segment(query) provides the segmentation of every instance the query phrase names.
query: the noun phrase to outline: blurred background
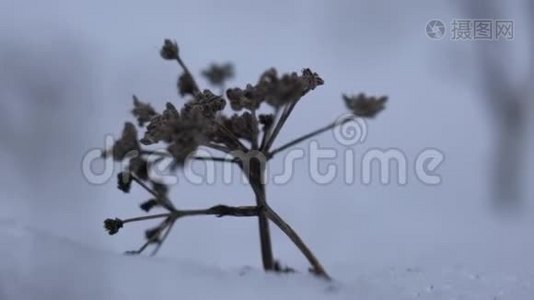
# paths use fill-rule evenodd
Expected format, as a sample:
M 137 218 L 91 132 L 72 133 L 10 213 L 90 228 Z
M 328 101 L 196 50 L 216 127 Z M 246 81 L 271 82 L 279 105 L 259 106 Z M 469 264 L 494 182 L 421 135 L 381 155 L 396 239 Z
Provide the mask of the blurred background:
M 237 76 L 229 85 L 242 87 L 256 81 L 262 71 L 274 66 L 283 73 L 309 67 L 320 74 L 327 84 L 310 93 L 294 112 L 277 142 L 282 143 L 334 120 L 346 111 L 340 94 L 361 92 L 390 96 L 385 112 L 369 122 L 366 142 L 352 147 L 358 157 L 370 149 L 400 149 L 408 159 L 408 184 L 380 184 L 377 172 L 371 185 L 363 185 L 359 179 L 348 186 L 341 177 L 329 184 L 319 186 L 310 178 L 307 160 L 297 161 L 293 178 L 288 184 L 267 187 L 268 201 L 298 231 L 333 275 L 379 266 L 449 262 L 489 268 L 523 270 L 534 262 L 534 187 L 533 91 L 534 67 L 534 5 L 532 1 L 303 1 L 89 1 L 0 1 L 0 219 L 105 250 L 119 253 L 139 247 L 147 224 L 134 224 L 111 238 L 101 227 L 106 217 L 127 217 L 141 214 L 136 205 L 149 196 L 136 186 L 129 195 L 118 192 L 114 178 L 105 185 L 88 184 L 81 172 L 82 156 L 93 148 L 103 148 L 106 134 L 119 135 L 125 120 L 131 121 L 132 93 L 161 110 L 166 102 L 183 103 L 175 88 L 179 66 L 162 60 L 158 52 L 164 38 L 176 39 L 188 68 L 197 74 L 211 62 L 234 62 Z M 179 221 L 159 256 L 226 268 L 261 267 L 256 219 L 192 218 Z M 244 185 L 192 185 L 182 181 L 173 188 L 172 197 L 180 208 L 198 208 L 220 203 L 239 205 L 253 203 L 253 193 Z M 451 23 L 456 19 L 513 20 L 513 39 L 495 41 L 452 40 Z M 416 178 L 413 167 L 418 154 L 426 148 L 437 148 L 446 158 L 436 171 L 441 177 L 440 185 L 426 185 Z M 304 270 L 308 265 L 289 240 L 273 226 L 274 256 L 293 267 Z M 443 39 L 431 39 L 425 31 L 428 21 L 439 18 L 447 27 Z M 315 139 L 322 146 L 346 151 L 328 132 Z M 280 168 L 283 159 L 272 161 L 273 173 Z M 336 161 L 341 169 L 345 163 L 340 156 Z

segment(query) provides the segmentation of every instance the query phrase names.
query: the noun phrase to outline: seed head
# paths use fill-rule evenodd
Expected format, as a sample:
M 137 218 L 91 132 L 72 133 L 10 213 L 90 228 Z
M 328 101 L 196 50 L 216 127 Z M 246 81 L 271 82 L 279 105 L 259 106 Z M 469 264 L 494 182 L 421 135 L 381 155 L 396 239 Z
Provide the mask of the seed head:
M 155 199 L 150 199 L 140 204 L 140 207 L 143 211 L 148 212 L 153 208 L 157 206 L 158 205 L 158 201 Z
M 226 101 L 221 97 L 214 94 L 209 90 L 205 89 L 202 93 L 198 93 L 193 100 L 186 103 L 185 104 L 182 110 L 183 113 L 188 115 L 192 114 L 197 116 L 199 115 L 207 119 L 214 119 L 217 113 L 223 110 L 226 105 Z
M 164 184 L 158 182 L 152 181 L 152 188 L 157 195 L 162 198 L 163 198 L 167 197 L 168 189 L 168 187 Z
M 117 176 L 117 188 L 125 193 L 129 193 L 129 192 L 131 188 L 132 181 L 132 177 L 130 173 L 128 172 L 119 172 Z
M 143 137 L 140 141 L 143 145 L 148 145 L 156 143 L 160 141 L 171 142 L 172 127 L 174 123 L 180 122 L 180 116 L 176 108 L 171 103 L 167 103 L 166 108 L 161 115 L 156 115 L 147 126 L 147 129 Z
M 274 122 L 274 115 L 272 114 L 260 114 L 258 117 L 259 123 L 263 125 L 263 129 L 264 131 L 269 128 L 271 127 Z
M 164 44 L 160 50 L 160 54 L 163 59 L 170 60 L 178 59 L 179 51 L 179 49 L 176 42 L 168 39 L 164 39 Z
M 152 228 L 145 231 L 145 237 L 148 241 L 157 243 L 159 241 L 159 237 L 161 232 L 161 227 L 159 226 Z
M 130 159 L 128 167 L 129 172 L 136 175 L 139 178 L 143 180 L 147 180 L 148 178 L 148 167 L 149 169 L 148 163 L 144 158 L 140 157 L 135 157 L 131 159 Z
M 367 96 L 362 93 L 355 96 L 351 96 L 343 95 L 343 98 L 347 107 L 355 116 L 371 118 L 375 117 L 377 114 L 385 108 L 385 104 L 387 100 L 386 96 L 377 97 L 371 96 Z
M 196 88 L 195 82 L 189 73 L 184 73 L 178 78 L 178 82 L 177 85 L 179 94 L 183 97 L 186 95 L 194 95 Z
M 203 71 L 202 70 L 202 75 L 213 85 L 218 86 L 222 86 L 228 80 L 234 77 L 234 66 L 230 63 L 226 63 L 221 65 L 215 64 L 211 64 L 209 68 Z
M 123 227 L 123 221 L 120 219 L 116 218 L 114 219 L 106 219 L 104 222 L 104 227 L 108 232 L 111 236 L 112 235 L 116 234 L 119 230 L 119 229 Z
M 144 124 L 148 122 L 157 114 L 150 104 L 144 103 L 138 100 L 138 99 L 134 94 L 133 98 L 134 108 L 131 113 L 137 118 L 139 127 L 140 126 L 144 126 Z
M 253 117 L 251 113 L 245 112 L 240 115 L 234 114 L 230 119 L 232 131 L 236 137 L 244 139 L 248 141 L 253 141 L 256 136 L 257 138 L 258 132 L 258 125 L 257 120 Z
M 129 152 L 134 151 L 139 151 L 139 144 L 137 140 L 137 131 L 134 125 L 130 122 L 126 122 L 120 139 L 116 141 L 114 145 L 112 150 L 113 158 L 119 161 L 123 159 Z

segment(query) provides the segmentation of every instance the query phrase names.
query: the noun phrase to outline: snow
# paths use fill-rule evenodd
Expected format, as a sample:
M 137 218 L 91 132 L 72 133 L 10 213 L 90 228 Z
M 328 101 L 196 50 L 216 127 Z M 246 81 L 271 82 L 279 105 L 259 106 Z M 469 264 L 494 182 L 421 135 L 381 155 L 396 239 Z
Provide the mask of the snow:
M 334 281 L 328 282 L 303 273 L 287 274 L 265 274 L 261 270 L 249 267 L 221 269 L 196 263 L 158 257 L 127 256 L 98 249 L 45 233 L 37 229 L 28 228 L 12 221 L 0 221 L 0 258 L 0 300 L 49 299 L 216 299 L 417 299 L 531 299 L 534 294 L 534 276 L 530 274 L 506 274 L 499 270 L 481 272 L 467 267 L 449 264 L 443 261 L 438 264 L 422 263 L 418 266 L 408 267 L 397 265 L 384 266 L 380 264 L 333 266 Z

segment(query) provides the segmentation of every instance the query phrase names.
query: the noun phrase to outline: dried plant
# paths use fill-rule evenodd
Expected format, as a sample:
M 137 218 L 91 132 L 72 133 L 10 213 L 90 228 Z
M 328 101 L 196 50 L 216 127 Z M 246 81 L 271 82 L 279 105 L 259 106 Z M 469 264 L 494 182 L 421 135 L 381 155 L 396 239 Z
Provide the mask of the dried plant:
M 130 254 L 141 254 L 149 245 L 154 245 L 153 255 L 160 248 L 177 220 L 184 217 L 203 215 L 245 217 L 258 217 L 263 268 L 268 271 L 288 271 L 292 269 L 282 267 L 273 257 L 269 226 L 271 222 L 281 229 L 298 248 L 311 264 L 310 271 L 324 278 L 330 278 L 316 257 L 290 225 L 267 204 L 264 178 L 266 163 L 278 153 L 314 136 L 350 121 L 351 117 L 327 125 L 277 148 L 272 147 L 282 128 L 301 98 L 325 82 L 317 73 L 305 68 L 300 74 L 294 73 L 279 75 L 275 69 L 269 69 L 262 74 L 256 84 L 249 84 L 244 88 L 230 88 L 220 94 L 215 94 L 208 89 L 201 90 L 194 77 L 181 59 L 177 43 L 166 39 L 160 53 L 163 59 L 177 62 L 183 71 L 179 77 L 177 85 L 179 94 L 188 98 L 179 110 L 173 103 L 167 103 L 165 108 L 160 114 L 149 104 L 143 102 L 134 96 L 132 113 L 136 117 L 138 126 L 144 129 L 143 137 L 139 138 L 135 124 L 126 122 L 121 136 L 105 154 L 111 155 L 115 161 L 128 161 L 128 167 L 118 175 L 118 188 L 127 194 L 133 182 L 138 184 L 150 194 L 151 198 L 140 204 L 140 208 L 147 213 L 156 208 L 162 209 L 166 212 L 125 219 L 114 218 L 105 220 L 104 225 L 109 234 L 116 234 L 125 224 L 146 220 L 161 219 L 159 225 L 146 231 L 146 241 L 138 250 L 126 252 Z M 207 160 L 233 164 L 239 167 L 248 181 L 255 195 L 255 206 L 238 206 L 216 205 L 206 209 L 179 210 L 170 199 L 167 186 L 150 178 L 149 171 L 154 164 L 147 158 L 151 155 L 172 158 L 174 168 L 181 168 L 187 160 Z M 353 116 L 373 117 L 384 108 L 386 97 L 375 98 L 360 94 L 356 96 L 342 96 Z M 210 83 L 224 91 L 225 82 L 235 75 L 231 64 L 213 65 L 202 73 Z M 224 156 L 218 157 L 196 156 L 195 152 L 200 146 L 221 152 Z M 264 104 L 272 108 L 272 113 L 259 114 L 259 108 Z M 224 110 L 228 102 L 234 112 L 231 116 L 225 115 Z M 166 151 L 153 151 L 155 144 L 166 145 Z

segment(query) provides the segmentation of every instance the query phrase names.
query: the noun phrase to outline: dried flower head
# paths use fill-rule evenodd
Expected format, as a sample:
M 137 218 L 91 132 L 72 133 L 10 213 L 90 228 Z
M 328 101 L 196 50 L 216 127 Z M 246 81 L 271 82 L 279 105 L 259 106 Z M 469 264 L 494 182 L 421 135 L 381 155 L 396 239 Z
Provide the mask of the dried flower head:
M 171 154 L 174 159 L 175 166 L 182 167 L 185 163 L 187 158 L 196 150 L 199 145 L 194 134 L 189 133 L 185 131 L 180 134 L 176 135 L 175 136 L 172 143 L 167 147 L 167 151 Z
M 385 108 L 385 104 L 387 100 L 387 96 L 377 97 L 371 97 L 361 93 L 355 96 L 351 96 L 343 95 L 343 98 L 348 109 L 356 116 L 372 118 Z
M 148 212 L 155 207 L 158 206 L 158 201 L 155 199 L 150 199 L 140 204 L 140 207 L 143 211 Z
M 140 126 L 144 126 L 144 124 L 148 122 L 157 114 L 156 112 L 150 104 L 144 103 L 138 100 L 138 99 L 134 94 L 133 99 L 134 107 L 132 110 L 132 114 L 137 118 L 139 127 Z
M 132 181 L 132 177 L 130 173 L 126 172 L 119 172 L 117 176 L 117 188 L 125 193 L 129 193 L 129 192 L 131 188 Z
M 161 227 L 159 226 L 152 228 L 145 231 L 145 237 L 148 241 L 156 243 L 160 241 Z
M 230 63 L 220 64 L 211 64 L 206 70 L 202 71 L 202 75 L 213 85 L 218 86 L 222 86 L 228 80 L 234 78 L 234 66 Z
M 214 119 L 217 113 L 221 111 L 225 108 L 226 102 L 223 98 L 217 95 L 213 94 L 210 90 L 207 89 L 202 92 L 197 94 L 192 101 L 186 102 L 182 110 L 183 114 L 198 114 L 202 115 L 205 119 Z
M 258 117 L 259 123 L 263 125 L 263 129 L 264 131 L 269 128 L 271 127 L 274 122 L 274 115 L 272 114 L 260 114 Z
M 147 126 L 146 129 L 147 129 L 143 137 L 140 142 L 145 145 L 148 145 L 156 143 L 160 141 L 170 142 L 171 140 L 172 128 L 173 124 L 180 121 L 180 116 L 176 108 L 171 103 L 167 103 L 166 108 L 163 113 L 155 116 Z
M 164 44 L 160 50 L 160 54 L 163 59 L 170 60 L 178 59 L 179 51 L 179 49 L 177 43 L 168 39 L 164 39 Z
M 229 129 L 233 134 L 233 135 L 237 137 L 245 140 L 251 142 L 258 136 L 259 131 L 258 126 L 258 122 L 249 111 L 239 114 L 235 114 L 229 118 L 225 117 L 220 120 L 225 128 Z
M 143 180 L 147 180 L 148 178 L 148 170 L 149 168 L 147 160 L 142 157 L 136 157 L 130 159 L 128 167 L 129 172 L 133 174 L 139 178 Z
M 317 73 L 313 72 L 309 69 L 303 69 L 302 74 L 298 75 L 296 72 L 285 74 L 279 77 L 275 69 L 271 68 L 262 74 L 256 85 L 247 85 L 246 89 L 235 88 L 227 90 L 227 96 L 230 101 L 231 105 L 234 110 L 239 110 L 244 108 L 252 110 L 258 108 L 263 101 L 276 108 L 298 100 L 309 91 L 314 89 L 318 86 L 324 84 L 324 81 L 319 77 Z
M 111 235 L 118 233 L 119 229 L 123 227 L 123 221 L 120 219 L 116 218 L 114 219 L 106 219 L 104 222 L 104 227 L 108 232 Z
M 196 90 L 196 86 L 192 77 L 191 77 L 189 73 L 183 73 L 183 74 L 179 76 L 177 84 L 179 94 L 183 97 L 187 95 L 194 95 L 194 94 Z
M 119 161 L 124 159 L 126 155 L 133 151 L 139 151 L 139 144 L 137 140 L 137 131 L 134 125 L 130 122 L 126 122 L 123 129 L 122 134 L 120 139 L 115 142 L 112 150 L 112 154 L 114 159 Z
M 164 184 L 157 182 L 153 181 L 151 182 L 153 191 L 161 198 L 166 198 L 167 196 L 168 191 L 168 187 Z

